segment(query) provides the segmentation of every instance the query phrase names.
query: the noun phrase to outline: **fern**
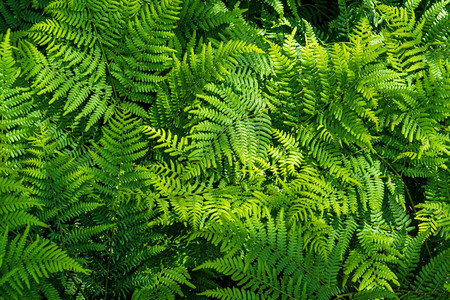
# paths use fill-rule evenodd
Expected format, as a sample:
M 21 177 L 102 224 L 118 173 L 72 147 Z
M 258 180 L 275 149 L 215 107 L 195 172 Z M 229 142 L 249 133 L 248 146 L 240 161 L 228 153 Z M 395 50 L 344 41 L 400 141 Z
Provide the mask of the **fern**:
M 0 127 L 2 139 L 5 143 L 2 146 L 2 153 L 8 157 L 13 158 L 23 154 L 26 147 L 25 139 L 30 135 L 33 119 L 37 116 L 32 111 L 33 107 L 32 94 L 33 94 L 20 78 L 20 69 L 17 64 L 13 55 L 12 47 L 10 43 L 10 31 L 8 30 L 1 43 L 0 72 L 0 82 L 1 120 Z
M 0 3 L 0 33 L 5 33 L 8 29 L 19 30 L 24 30 L 29 29 L 33 24 L 44 20 L 43 9 L 49 4 L 50 0 L 28 1 L 14 1 L 2 0 Z
M 219 299 L 233 299 L 242 295 L 257 299 L 262 296 L 269 299 L 299 299 L 312 297 L 320 299 L 327 299 L 333 295 L 338 296 L 341 290 L 337 285 L 337 278 L 343 256 L 353 233 L 356 228 L 356 223 L 351 220 L 347 220 L 339 236 L 343 239 L 336 244 L 333 243 L 330 259 L 325 261 L 304 249 L 303 238 L 304 234 L 301 228 L 286 228 L 286 224 L 282 220 L 283 215 L 282 211 L 275 220 L 267 214 L 267 224 L 256 218 L 248 219 L 236 226 L 230 226 L 226 232 L 219 233 L 212 228 L 198 234 L 217 243 L 222 243 L 221 250 L 225 254 L 222 258 L 202 264 L 199 268 L 211 268 L 231 277 L 241 288 L 222 288 L 206 291 L 205 295 Z M 245 237 L 243 252 L 237 252 L 233 245 L 237 243 L 233 238 L 238 235 Z M 248 234 L 238 228 L 249 228 Z
M 56 244 L 45 238 L 30 234 L 30 226 L 50 227 L 30 212 L 32 208 L 43 208 L 43 203 L 32 197 L 33 189 L 24 183 L 20 175 L 21 167 L 19 162 L 8 159 L 17 155 L 16 149 L 10 147 L 12 139 L 3 130 L 12 128 L 19 134 L 15 141 L 25 144 L 20 138 L 26 138 L 30 121 L 25 115 L 31 106 L 30 96 L 24 88 L 14 86 L 15 82 L 18 77 L 19 71 L 12 56 L 8 31 L 1 45 L 4 51 L 0 61 L 0 76 L 2 84 L 2 92 L 7 96 L 2 96 L 2 131 L 0 137 L 1 152 L 0 171 L 0 218 L 1 222 L 0 229 L 0 267 L 1 271 L 0 284 L 0 294 L 10 299 L 19 299 L 23 297 L 36 298 L 41 292 L 50 299 L 59 299 L 58 293 L 54 285 L 45 279 L 51 276 L 61 276 L 62 271 L 87 272 L 77 261 L 70 257 Z M 22 232 L 24 225 L 26 225 L 26 229 Z
M 421 292 L 426 294 L 431 292 L 431 295 L 439 294 L 441 292 L 448 295 L 448 289 L 446 292 L 444 283 L 448 281 L 449 278 L 448 267 L 449 262 L 446 256 L 448 256 L 448 249 L 441 253 L 431 260 L 430 263 L 424 266 L 417 277 L 414 283 L 414 288 L 415 292 Z
M 173 69 L 168 75 L 168 83 L 170 90 L 169 94 L 167 89 L 160 89 L 155 104 L 152 108 L 151 117 L 153 127 L 160 127 L 164 124 L 175 123 L 176 127 L 183 127 L 184 123 L 179 122 L 187 117 L 181 118 L 186 107 L 193 106 L 196 94 L 201 93 L 203 87 L 209 82 L 216 80 L 223 81 L 224 79 L 223 75 L 230 74 L 230 70 L 235 69 L 238 62 L 235 58 L 244 53 L 254 52 L 259 53 L 263 52 L 257 46 L 241 41 L 228 41 L 226 44 L 220 43 L 217 49 L 213 48 L 211 43 L 199 45 L 198 54 L 191 47 L 180 62 L 175 56 Z
M 171 271 L 160 271 L 157 266 L 149 263 L 154 256 L 162 252 L 165 248 L 163 241 L 164 235 L 151 232 L 147 224 L 154 215 L 153 208 L 154 195 L 149 191 L 140 189 L 140 183 L 147 179 L 147 173 L 143 167 L 138 165 L 139 159 L 143 157 L 147 151 L 146 144 L 142 139 L 139 121 L 130 117 L 130 113 L 118 110 L 109 122 L 109 128 L 104 128 L 100 145 L 95 144 L 91 153 L 93 161 L 96 167 L 90 171 L 95 177 L 94 189 L 96 197 L 102 205 L 93 210 L 90 217 L 81 218 L 91 231 L 87 234 L 94 234 L 105 250 L 97 254 L 98 249 L 88 249 L 87 257 L 99 261 L 93 267 L 92 276 L 82 279 L 89 283 L 86 287 L 88 293 L 94 295 L 101 295 L 122 298 L 139 287 L 143 294 L 160 293 L 159 288 L 166 292 L 179 293 L 179 285 L 187 282 L 188 277 L 182 269 Z M 168 278 L 160 281 L 156 275 L 159 271 Z M 91 230 L 95 228 L 103 228 L 101 232 Z M 172 280 L 171 276 L 185 278 Z M 80 239 L 85 241 L 85 236 L 80 235 Z M 129 275 L 123 277 L 124 272 Z
M 334 1 L 260 0 L 239 1 L 165 0 L 45 0 L 21 1 L 0 0 L 0 294 L 2 299 L 336 299 L 448 299 L 450 290 L 448 274 L 449 195 L 448 186 L 450 64 L 448 59 L 449 1 L 351 0 Z
M 173 39 L 174 35 L 171 31 L 178 19 L 181 1 L 163 1 L 160 6 L 152 3 L 143 7 L 135 17 L 128 25 L 128 33 L 124 41 L 124 46 L 114 54 L 117 58 L 111 66 L 111 74 L 119 83 L 114 85 L 118 94 L 133 102 L 127 102 L 126 106 L 136 114 L 145 117 L 146 113 L 144 109 L 136 105 L 134 102 L 152 103 L 154 101 L 150 94 L 157 91 L 160 84 L 165 79 L 162 75 L 167 72 L 172 62 L 171 56 L 176 51 L 170 47 L 168 43 Z
M 71 258 L 55 244 L 45 239 L 40 239 L 38 235 L 36 240 L 31 243 L 25 242 L 28 236 L 29 228 L 28 226 L 22 235 L 18 235 L 11 241 L 7 247 L 3 246 L 2 252 L 3 256 L 2 273 L 5 274 L 8 284 L 4 284 L 0 289 L 3 295 L 7 295 L 12 298 L 18 299 L 22 294 L 22 290 L 31 287 L 30 280 L 40 283 L 39 277 L 49 277 L 49 274 L 59 272 L 63 270 L 81 272 L 87 272 L 76 261 Z M 3 245 L 9 231 L 6 230 L 2 235 Z
M 207 42 L 207 38 L 218 38 L 218 34 L 223 32 L 225 28 L 241 20 L 244 10 L 237 7 L 230 9 L 221 1 L 210 1 L 191 0 L 187 1 L 183 1 L 182 8 L 180 12 L 180 20 L 177 27 L 174 31 L 177 37 L 175 44 L 179 43 L 180 48 L 185 51 L 195 47 L 199 41 Z M 182 50 L 176 53 L 178 59 L 182 59 Z
M 257 81 L 245 74 L 229 77 L 230 86 L 224 85 L 219 86 L 210 84 L 205 87 L 206 95 L 197 95 L 203 101 L 198 107 L 190 111 L 195 117 L 191 136 L 193 149 L 190 159 L 208 165 L 216 165 L 216 160 L 227 159 L 229 164 L 233 164 L 232 156 L 237 156 L 242 164 L 251 167 L 255 157 L 262 157 L 267 150 L 270 136 L 270 120 L 266 112 L 263 98 L 255 93 L 258 88 Z M 232 91 L 238 87 L 243 93 L 238 95 Z

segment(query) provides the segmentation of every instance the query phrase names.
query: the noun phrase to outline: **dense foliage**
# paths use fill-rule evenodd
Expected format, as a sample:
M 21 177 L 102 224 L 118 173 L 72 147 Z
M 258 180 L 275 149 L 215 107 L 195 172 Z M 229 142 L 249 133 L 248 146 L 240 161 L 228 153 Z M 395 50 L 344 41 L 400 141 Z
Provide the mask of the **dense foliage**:
M 450 0 L 309 0 L 249 0 L 245 1 L 195 0 L 0 0 L 0 299 L 426 299 L 450 299 L 450 120 Z

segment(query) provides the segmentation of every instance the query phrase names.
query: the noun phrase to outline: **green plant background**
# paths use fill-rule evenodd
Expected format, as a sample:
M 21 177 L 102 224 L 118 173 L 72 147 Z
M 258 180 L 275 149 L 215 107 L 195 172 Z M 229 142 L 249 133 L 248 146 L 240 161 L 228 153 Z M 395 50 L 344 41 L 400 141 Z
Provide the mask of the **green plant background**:
M 241 1 L 195 0 L 0 0 L 0 299 L 448 299 L 450 295 L 450 134 L 450 0 L 399 0 L 247 0 Z

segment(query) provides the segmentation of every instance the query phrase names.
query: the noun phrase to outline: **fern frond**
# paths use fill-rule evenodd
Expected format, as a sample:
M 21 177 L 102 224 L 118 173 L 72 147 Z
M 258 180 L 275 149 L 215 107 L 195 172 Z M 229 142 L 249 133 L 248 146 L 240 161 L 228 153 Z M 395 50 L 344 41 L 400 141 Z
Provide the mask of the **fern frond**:
M 1 118 L 0 125 L 0 131 L 2 142 L 2 147 L 1 154 L 10 157 L 16 157 L 24 153 L 26 146 L 25 139 L 30 135 L 32 124 L 37 115 L 33 112 L 32 92 L 19 80 L 21 71 L 17 64 L 13 54 L 13 48 L 10 43 L 10 37 L 11 33 L 9 29 L 1 40 L 0 47 L 1 54 L 0 59 L 0 114 Z
M 292 298 L 297 299 L 318 293 L 322 295 L 321 299 L 326 299 L 332 295 L 337 295 L 339 290 L 336 286 L 328 286 L 315 276 L 314 271 L 309 271 L 307 267 L 303 267 L 303 261 L 307 259 L 312 265 L 316 262 L 310 254 L 304 254 L 301 230 L 294 228 L 288 230 L 283 219 L 282 211 L 274 221 L 267 213 L 267 225 L 256 218 L 247 219 L 244 224 L 248 227 L 248 236 L 245 242 L 245 251 L 241 253 L 235 250 L 227 251 L 235 248 L 233 241 L 226 236 L 213 234 L 204 234 L 207 238 L 222 244 L 221 251 L 229 254 L 215 260 L 206 262 L 197 268 L 211 268 L 232 278 L 241 288 L 232 290 L 225 288 L 211 290 L 204 293 L 221 299 L 228 299 L 239 293 L 243 295 L 264 295 L 268 297 L 284 299 Z M 247 233 L 239 231 L 239 227 L 233 226 L 225 230 L 234 234 L 230 237 Z
M 128 25 L 128 35 L 125 39 L 123 44 L 117 51 L 117 58 L 111 66 L 111 73 L 118 83 L 116 87 L 118 93 L 133 102 L 150 103 L 154 102 L 152 93 L 157 91 L 160 84 L 165 80 L 164 73 L 167 73 L 172 63 L 171 55 L 176 51 L 170 47 L 169 43 L 174 37 L 172 30 L 178 20 L 178 15 L 181 8 L 181 1 L 172 1 L 164 0 L 159 4 L 152 2 L 148 5 L 144 5 L 140 11 Z M 146 114 L 140 116 L 146 118 Z
M 439 293 L 445 294 L 449 294 L 448 290 L 445 290 L 444 283 L 449 281 L 450 274 L 448 270 L 450 263 L 448 257 L 450 254 L 450 249 L 446 249 L 431 259 L 431 261 L 421 269 L 420 273 L 417 276 L 415 281 L 413 285 L 415 292 L 430 292 L 438 294 Z
M 250 168 L 254 163 L 256 157 L 263 157 L 267 151 L 271 130 L 269 117 L 262 96 L 257 93 L 258 86 L 257 81 L 245 74 L 237 74 L 232 76 L 233 80 L 229 80 L 230 85 L 221 85 L 209 84 L 205 86 L 205 91 L 210 93 L 196 96 L 203 101 L 197 108 L 190 111 L 196 118 L 190 137 L 193 150 L 190 155 L 190 161 L 199 161 L 205 166 L 214 165 L 223 158 L 227 160 L 229 164 L 234 164 L 232 156 L 237 156 L 242 164 Z M 239 88 L 240 93 L 233 92 Z
M 27 240 L 30 227 L 27 227 L 24 233 L 15 237 L 4 250 L 3 263 L 1 267 L 3 274 L 11 274 L 7 285 L 3 285 L 0 289 L 3 295 L 13 295 L 14 291 L 20 295 L 22 290 L 30 287 L 30 282 L 33 280 L 39 284 L 41 277 L 49 277 L 49 274 L 60 272 L 64 270 L 71 271 L 89 273 L 80 264 L 70 257 L 55 244 L 45 239 L 41 239 L 38 235 L 35 241 L 29 243 Z M 13 274 L 9 273 L 12 270 L 17 270 Z

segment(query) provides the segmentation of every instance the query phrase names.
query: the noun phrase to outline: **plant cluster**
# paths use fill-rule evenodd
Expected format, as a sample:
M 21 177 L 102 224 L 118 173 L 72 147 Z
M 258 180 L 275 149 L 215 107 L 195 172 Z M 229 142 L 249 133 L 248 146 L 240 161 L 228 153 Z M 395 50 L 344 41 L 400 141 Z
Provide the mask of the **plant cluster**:
M 0 299 L 394 299 L 450 299 L 450 0 L 340 0 L 336 1 L 264 0 L 231 1 L 207 0 L 0 0 Z

